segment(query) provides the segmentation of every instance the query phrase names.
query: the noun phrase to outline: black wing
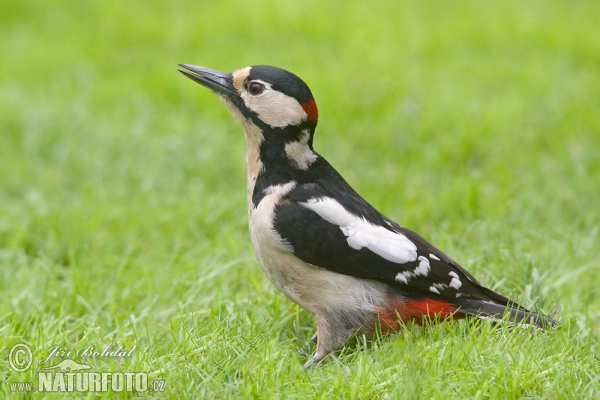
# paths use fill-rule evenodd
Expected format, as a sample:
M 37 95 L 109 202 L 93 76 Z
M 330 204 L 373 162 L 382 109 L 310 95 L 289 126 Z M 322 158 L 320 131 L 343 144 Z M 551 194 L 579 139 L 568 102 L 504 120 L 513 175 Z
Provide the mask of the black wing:
M 483 286 L 463 268 L 419 235 L 391 221 L 376 210 L 357 194 L 343 179 L 339 184 L 309 183 L 297 185 L 275 208 L 274 227 L 283 238 L 292 245 L 294 254 L 307 263 L 342 274 L 380 281 L 408 290 L 449 298 L 466 297 L 504 303 L 515 303 L 503 296 Z

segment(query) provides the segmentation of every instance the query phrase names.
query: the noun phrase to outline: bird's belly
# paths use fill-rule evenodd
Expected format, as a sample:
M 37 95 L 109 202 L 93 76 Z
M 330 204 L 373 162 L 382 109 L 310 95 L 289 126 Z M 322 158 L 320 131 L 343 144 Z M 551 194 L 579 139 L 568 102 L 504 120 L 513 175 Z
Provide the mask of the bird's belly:
M 292 245 L 282 238 L 274 228 L 273 223 L 274 210 L 281 199 L 295 187 L 296 182 L 291 181 L 287 183 L 272 186 L 264 191 L 268 194 L 263 197 L 258 205 L 254 206 L 249 197 L 249 223 L 250 233 L 256 257 L 266 276 L 276 287 L 280 291 L 292 300 L 313 314 L 319 314 L 325 312 L 350 310 L 354 313 L 372 312 L 374 307 L 382 305 L 389 286 L 382 283 L 358 278 L 333 272 L 304 262 L 294 255 Z M 254 190 L 249 190 L 249 194 Z
M 250 216 L 250 232 L 256 257 L 267 278 L 285 295 L 311 313 L 318 314 L 328 311 L 352 310 L 352 312 L 372 312 L 374 307 L 380 306 L 385 300 L 387 285 L 377 282 L 353 277 L 333 272 L 304 262 L 295 256 L 290 245 L 284 242 L 272 227 L 251 211 Z

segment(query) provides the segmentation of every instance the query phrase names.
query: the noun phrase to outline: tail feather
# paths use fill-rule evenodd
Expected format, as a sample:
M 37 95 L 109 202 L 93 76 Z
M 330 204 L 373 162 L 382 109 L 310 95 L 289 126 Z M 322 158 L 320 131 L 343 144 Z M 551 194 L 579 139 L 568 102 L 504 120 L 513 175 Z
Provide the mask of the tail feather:
M 498 320 L 504 320 L 506 314 L 510 315 L 507 320 L 516 325 L 532 325 L 542 329 L 554 326 L 558 323 L 553 319 L 531 311 L 519 305 L 509 303 L 508 305 L 499 304 L 490 301 L 464 298 L 460 298 L 455 302 L 460 307 L 458 312 L 476 316 L 483 319 L 488 318 Z

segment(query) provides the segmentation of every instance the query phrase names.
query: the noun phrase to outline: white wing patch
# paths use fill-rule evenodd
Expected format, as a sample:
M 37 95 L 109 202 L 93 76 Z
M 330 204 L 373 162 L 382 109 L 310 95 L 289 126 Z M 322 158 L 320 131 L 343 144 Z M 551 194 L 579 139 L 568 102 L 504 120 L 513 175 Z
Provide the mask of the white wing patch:
M 392 262 L 403 264 L 417 260 L 417 246 L 405 236 L 399 233 L 392 232 L 385 228 L 371 224 L 363 218 L 357 216 L 347 211 L 339 202 L 332 198 L 326 197 L 320 198 L 313 198 L 299 204 L 317 213 L 320 217 L 333 224 L 339 226 L 346 238 L 348 245 L 352 248 L 358 250 L 366 248 L 385 259 Z

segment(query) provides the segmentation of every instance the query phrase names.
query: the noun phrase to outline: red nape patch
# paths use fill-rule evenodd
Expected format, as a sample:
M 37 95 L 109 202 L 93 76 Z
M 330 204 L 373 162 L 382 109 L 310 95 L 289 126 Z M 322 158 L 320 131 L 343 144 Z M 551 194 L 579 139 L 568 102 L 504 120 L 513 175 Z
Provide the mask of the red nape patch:
M 308 117 L 308 120 L 314 123 L 318 122 L 318 111 L 316 103 L 313 98 L 307 102 L 301 103 L 300 104 L 301 106 L 306 113 Z
M 424 298 L 420 300 L 413 300 L 389 296 L 387 298 L 386 307 L 377 307 L 375 311 L 380 320 L 382 333 L 388 333 L 397 332 L 400 327 L 399 319 L 406 323 L 410 321 L 414 321 L 418 324 L 422 323 L 423 319 L 431 319 L 438 317 L 443 320 L 453 316 L 458 319 L 463 318 L 464 314 L 456 313 L 457 307 L 451 303 L 428 298 Z

